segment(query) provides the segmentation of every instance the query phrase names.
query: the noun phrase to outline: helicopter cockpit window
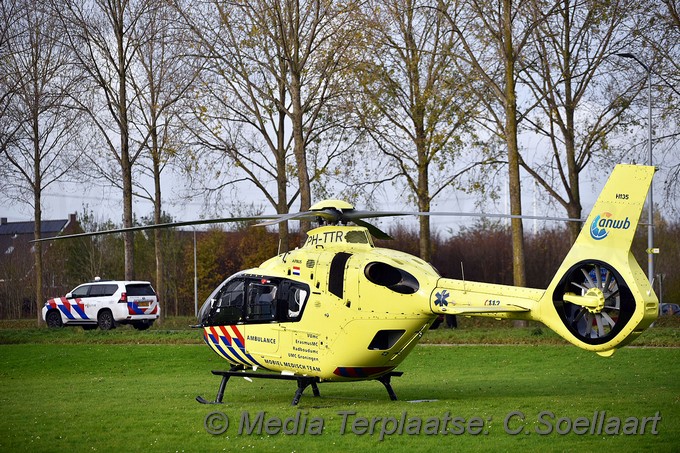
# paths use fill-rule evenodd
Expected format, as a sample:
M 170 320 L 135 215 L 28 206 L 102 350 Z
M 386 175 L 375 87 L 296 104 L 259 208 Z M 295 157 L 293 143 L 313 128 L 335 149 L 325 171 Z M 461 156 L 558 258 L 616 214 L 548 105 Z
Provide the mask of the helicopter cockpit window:
M 345 240 L 349 243 L 370 243 L 368 234 L 364 231 L 348 231 L 345 235 Z
M 246 309 L 246 321 L 272 321 L 276 320 L 277 310 L 276 295 L 277 289 L 277 285 L 265 283 L 251 283 L 248 293 L 248 301 Z
M 289 320 L 297 320 L 300 316 L 308 295 L 308 291 L 304 289 L 295 286 L 291 287 L 288 296 L 288 316 Z

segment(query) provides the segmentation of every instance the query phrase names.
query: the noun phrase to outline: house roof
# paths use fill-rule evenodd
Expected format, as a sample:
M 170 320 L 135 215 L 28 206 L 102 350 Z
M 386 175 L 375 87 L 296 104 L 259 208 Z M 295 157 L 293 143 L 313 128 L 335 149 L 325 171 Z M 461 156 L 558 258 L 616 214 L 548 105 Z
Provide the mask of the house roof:
M 0 236 L 9 235 L 11 236 L 28 234 L 33 235 L 34 231 L 34 221 L 24 221 L 22 222 L 14 222 L 0 223 Z M 69 220 L 65 219 L 61 220 L 46 220 L 41 222 L 41 233 L 43 237 L 57 235 L 68 224 Z
M 29 264 L 33 262 L 34 244 L 30 242 L 34 239 L 34 221 L 8 222 L 5 217 L 0 217 L 0 280 L 8 278 L 6 274 L 19 265 Z M 72 230 L 77 223 L 76 214 L 70 214 L 68 219 L 50 220 L 45 220 L 41 222 L 41 237 L 46 238 L 55 237 L 63 231 Z M 43 251 L 49 247 L 43 246 Z

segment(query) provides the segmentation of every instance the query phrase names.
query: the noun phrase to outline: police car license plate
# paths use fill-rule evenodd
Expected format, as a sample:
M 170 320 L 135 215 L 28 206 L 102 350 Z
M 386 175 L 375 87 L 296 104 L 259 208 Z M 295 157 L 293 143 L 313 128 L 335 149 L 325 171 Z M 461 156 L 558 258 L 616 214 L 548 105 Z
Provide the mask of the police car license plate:
M 148 308 L 149 306 L 149 302 L 147 301 L 143 301 L 136 304 L 141 308 Z

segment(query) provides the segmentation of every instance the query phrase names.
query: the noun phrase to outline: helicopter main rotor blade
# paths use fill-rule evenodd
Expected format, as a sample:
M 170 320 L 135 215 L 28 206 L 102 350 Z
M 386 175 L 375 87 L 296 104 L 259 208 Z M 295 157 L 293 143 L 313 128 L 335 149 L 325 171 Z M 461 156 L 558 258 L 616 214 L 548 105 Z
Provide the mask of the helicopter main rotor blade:
M 533 219 L 555 221 L 576 221 L 581 222 L 584 220 L 571 218 L 537 216 L 479 213 L 453 212 L 415 212 L 393 211 L 363 211 L 351 210 L 342 212 L 342 221 L 351 221 L 357 225 L 366 227 L 373 236 L 378 239 L 392 239 L 390 236 L 375 226 L 361 220 L 368 218 L 377 218 L 407 216 L 448 216 L 471 217 L 509 218 Z
M 371 235 L 377 239 L 389 240 L 394 239 L 377 227 L 369 223 L 364 221 L 357 218 L 352 220 L 355 224 L 359 226 L 364 227 L 368 230 Z
M 375 226 L 363 221 L 363 219 L 406 216 L 445 216 L 532 219 L 538 220 L 583 222 L 583 219 L 579 219 L 560 217 L 552 217 L 525 215 L 517 215 L 482 213 L 454 212 L 418 212 L 396 211 L 362 211 L 346 208 L 352 205 L 345 204 L 337 207 L 325 207 L 321 209 L 293 213 L 210 219 L 177 222 L 139 226 L 101 231 L 80 233 L 39 239 L 30 242 L 39 242 L 73 238 L 94 236 L 107 234 L 133 232 L 137 231 L 198 225 L 250 221 L 261 221 L 255 226 L 268 226 L 291 220 L 316 220 L 320 219 L 329 224 L 344 224 L 351 222 L 368 229 L 371 234 L 378 239 L 390 239 L 390 236 Z
M 513 218 L 530 219 L 554 221 L 576 221 L 581 222 L 584 220 L 571 218 L 522 215 L 496 214 L 488 213 L 444 212 L 419 212 L 397 211 L 365 211 L 353 210 L 321 209 L 323 210 L 306 211 L 295 213 L 283 214 L 266 221 L 257 223 L 256 226 L 268 226 L 277 224 L 284 221 L 293 220 L 311 220 L 322 219 L 330 224 L 334 224 L 352 222 L 357 225 L 367 228 L 371 234 L 377 239 L 392 239 L 389 235 L 377 227 L 361 219 L 392 217 L 407 216 L 451 216 L 474 217 L 505 218 Z
M 226 223 L 247 221 L 272 219 L 278 217 L 275 215 L 263 215 L 259 216 L 239 217 L 210 219 L 176 222 L 148 225 L 144 225 L 117 229 L 89 232 L 79 233 L 38 239 L 29 242 L 41 242 L 65 239 L 103 235 L 107 234 L 122 233 L 165 228 L 169 228 L 207 224 Z
M 523 215 L 501 214 L 492 213 L 448 212 L 417 212 L 395 211 L 349 211 L 343 213 L 343 218 L 353 221 L 356 218 L 375 218 L 386 217 L 409 216 L 440 216 L 477 217 L 500 218 L 517 218 L 531 220 L 563 221 L 568 222 L 584 222 L 586 219 L 582 219 L 563 217 L 537 216 L 531 215 Z
M 523 215 L 484 213 L 448 212 L 430 212 L 432 213 L 421 212 L 416 215 L 441 216 L 450 216 L 473 217 L 503 218 L 512 218 L 532 220 L 560 221 L 565 222 L 585 222 L 586 219 L 563 217 L 540 216 L 534 215 Z

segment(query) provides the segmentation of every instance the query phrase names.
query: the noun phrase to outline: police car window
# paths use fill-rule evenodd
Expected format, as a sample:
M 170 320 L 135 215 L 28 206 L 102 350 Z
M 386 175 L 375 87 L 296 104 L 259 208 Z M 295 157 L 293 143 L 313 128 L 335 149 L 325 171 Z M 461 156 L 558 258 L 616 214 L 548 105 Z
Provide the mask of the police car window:
M 72 291 L 72 297 L 75 298 L 79 298 L 88 297 L 88 293 L 91 287 L 91 285 L 86 285 L 79 287 Z
M 104 284 L 100 285 L 90 285 L 89 297 L 99 297 L 110 296 L 114 294 L 117 289 L 117 285 L 109 284 Z
M 152 287 L 148 284 L 126 284 L 126 292 L 128 296 L 154 296 L 155 293 Z

